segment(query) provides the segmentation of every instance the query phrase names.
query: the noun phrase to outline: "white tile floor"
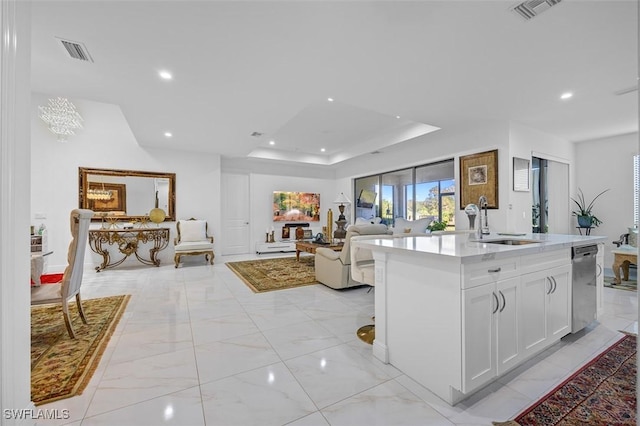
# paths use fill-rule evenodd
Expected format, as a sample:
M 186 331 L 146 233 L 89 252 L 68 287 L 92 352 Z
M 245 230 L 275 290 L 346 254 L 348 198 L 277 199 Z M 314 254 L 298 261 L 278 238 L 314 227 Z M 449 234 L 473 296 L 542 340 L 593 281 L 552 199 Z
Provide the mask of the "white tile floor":
M 370 347 L 357 339 L 355 329 L 372 321 L 374 293 L 364 288 L 336 291 L 322 285 L 316 285 L 255 295 L 223 263 L 227 261 L 242 260 L 253 256 L 217 257 L 214 266 L 189 258 L 179 270 L 172 266 L 116 268 L 98 273 L 86 272 L 83 285 L 84 299 L 127 293 L 132 295 L 127 309 L 90 383 L 82 395 L 38 407 L 69 410 L 71 418 L 59 424 L 91 426 L 96 425 L 354 425 L 490 425 L 492 420 L 510 419 L 569 375 L 582 364 L 620 337 L 619 329 L 637 332 L 637 304 L 635 292 L 605 289 L 606 315 L 585 331 L 565 337 L 561 342 L 453 408 L 394 368 L 373 358 Z M 51 420 L 37 424 L 54 424 Z

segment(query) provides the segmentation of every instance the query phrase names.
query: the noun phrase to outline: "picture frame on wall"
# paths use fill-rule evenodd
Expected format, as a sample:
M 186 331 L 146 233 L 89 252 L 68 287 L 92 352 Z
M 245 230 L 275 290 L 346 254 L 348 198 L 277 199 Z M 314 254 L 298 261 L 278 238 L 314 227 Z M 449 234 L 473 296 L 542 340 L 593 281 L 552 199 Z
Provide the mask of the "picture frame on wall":
M 528 159 L 513 157 L 513 190 L 521 192 L 530 192 L 530 160 Z
M 498 199 L 498 150 L 493 150 L 460 157 L 459 161 L 460 183 L 460 209 L 463 211 L 468 204 L 478 204 L 479 198 L 484 195 L 487 199 L 487 208 L 496 210 L 499 206 Z

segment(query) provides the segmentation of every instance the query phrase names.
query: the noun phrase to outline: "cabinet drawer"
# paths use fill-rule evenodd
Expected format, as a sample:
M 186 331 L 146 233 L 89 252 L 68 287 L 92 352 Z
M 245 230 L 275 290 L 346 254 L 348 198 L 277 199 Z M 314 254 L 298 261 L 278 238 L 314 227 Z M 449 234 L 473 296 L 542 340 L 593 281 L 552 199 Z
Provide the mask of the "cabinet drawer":
M 553 268 L 570 264 L 571 262 L 570 249 L 562 248 L 564 249 L 556 250 L 550 252 L 540 253 L 529 255 L 521 257 L 521 266 L 522 274 L 525 274 Z
M 514 277 L 520 275 L 520 257 L 507 258 L 508 259 L 485 261 L 478 263 L 468 264 L 462 266 L 462 272 L 461 289 L 467 289 L 493 282 Z

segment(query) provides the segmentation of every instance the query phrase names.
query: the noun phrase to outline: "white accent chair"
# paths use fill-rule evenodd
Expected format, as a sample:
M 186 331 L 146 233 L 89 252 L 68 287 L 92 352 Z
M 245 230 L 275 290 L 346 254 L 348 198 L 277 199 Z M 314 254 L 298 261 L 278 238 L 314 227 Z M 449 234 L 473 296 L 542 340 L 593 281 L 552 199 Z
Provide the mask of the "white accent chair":
M 182 256 L 189 255 L 204 255 L 206 261 L 213 265 L 214 261 L 214 238 L 208 235 L 208 223 L 204 220 L 199 220 L 192 218 L 188 220 L 179 220 L 176 225 L 177 231 L 177 236 L 174 240 L 174 245 L 175 257 L 174 255 L 175 268 L 178 268 Z
M 336 252 L 328 248 L 317 248 L 315 255 L 315 270 L 316 280 L 323 284 L 335 289 L 341 289 L 361 285 L 363 284 L 351 278 L 351 238 L 355 236 L 365 235 L 381 237 L 385 237 L 391 234 L 386 225 L 380 224 L 368 224 L 366 225 L 352 225 L 348 227 L 342 251 Z
M 68 332 L 72 340 L 76 338 L 68 308 L 68 300 L 75 296 L 78 312 L 83 323 L 87 324 L 81 301 L 80 292 L 83 277 L 84 259 L 87 243 L 90 220 L 93 215 L 93 211 L 85 209 L 73 209 L 70 214 L 70 225 L 72 237 L 68 252 L 68 265 L 65 269 L 61 283 L 31 287 L 31 305 L 36 305 L 58 303 L 62 304 L 63 318 Z

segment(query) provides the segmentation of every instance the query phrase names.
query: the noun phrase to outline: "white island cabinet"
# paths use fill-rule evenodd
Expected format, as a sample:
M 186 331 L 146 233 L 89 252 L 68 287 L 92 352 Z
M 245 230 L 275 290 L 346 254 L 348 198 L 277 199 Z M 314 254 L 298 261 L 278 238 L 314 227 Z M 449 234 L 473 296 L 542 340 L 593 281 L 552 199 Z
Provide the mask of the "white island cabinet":
M 375 261 L 375 296 L 376 338 L 373 345 L 374 356 L 389 363 L 451 404 L 455 404 L 549 346 L 571 331 L 571 247 L 601 242 L 605 237 L 534 234 L 518 237 L 491 235 L 479 241 L 474 234 L 435 235 L 357 241 L 353 245 L 363 245 L 372 250 Z M 498 244 L 499 240 L 518 240 L 520 244 Z

